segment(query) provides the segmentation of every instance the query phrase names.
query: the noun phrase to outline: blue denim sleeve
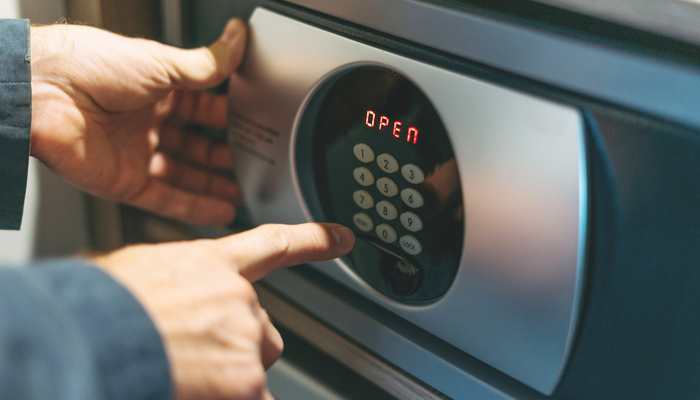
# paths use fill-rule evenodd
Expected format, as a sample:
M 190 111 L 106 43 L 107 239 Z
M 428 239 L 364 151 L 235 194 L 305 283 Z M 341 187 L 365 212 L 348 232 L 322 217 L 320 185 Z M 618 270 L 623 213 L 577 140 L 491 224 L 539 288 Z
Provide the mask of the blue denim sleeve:
M 168 400 L 174 397 L 167 359 L 158 333 L 143 309 L 133 296 L 101 270 L 76 260 L 61 260 L 21 269 L 0 269 L 0 400 Z
M 31 83 L 29 33 L 29 22 L 25 20 L 0 20 L 0 229 L 20 229 L 26 187 L 30 142 L 31 112 Z

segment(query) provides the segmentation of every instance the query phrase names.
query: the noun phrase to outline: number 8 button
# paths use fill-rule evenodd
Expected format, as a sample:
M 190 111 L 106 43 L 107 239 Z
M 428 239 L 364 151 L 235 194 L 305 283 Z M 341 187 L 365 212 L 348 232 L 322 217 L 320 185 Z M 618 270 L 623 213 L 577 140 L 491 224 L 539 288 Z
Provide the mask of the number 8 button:
M 381 201 L 376 204 L 376 209 L 381 217 L 387 220 L 394 220 L 397 216 L 397 210 L 392 204 L 387 201 Z

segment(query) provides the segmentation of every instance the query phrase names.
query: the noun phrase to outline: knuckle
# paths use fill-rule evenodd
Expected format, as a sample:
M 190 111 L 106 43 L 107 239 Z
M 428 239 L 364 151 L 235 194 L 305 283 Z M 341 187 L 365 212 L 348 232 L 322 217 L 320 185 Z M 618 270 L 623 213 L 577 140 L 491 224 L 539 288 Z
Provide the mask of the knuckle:
M 312 224 L 309 228 L 309 233 L 311 238 L 311 242 L 314 250 L 323 251 L 330 249 L 332 246 L 327 230 L 323 227 L 316 224 Z
M 284 254 L 288 252 L 291 247 L 291 239 L 287 230 L 285 230 L 283 225 L 273 224 L 268 224 L 261 227 L 263 232 L 266 239 L 271 243 L 275 253 L 280 254 Z

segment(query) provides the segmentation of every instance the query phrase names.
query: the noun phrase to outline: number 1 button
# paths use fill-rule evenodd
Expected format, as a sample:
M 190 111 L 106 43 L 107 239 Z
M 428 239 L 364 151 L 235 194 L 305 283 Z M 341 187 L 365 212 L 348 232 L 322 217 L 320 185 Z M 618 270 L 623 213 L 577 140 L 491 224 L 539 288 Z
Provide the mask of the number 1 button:
M 364 163 L 368 163 L 374 160 L 374 153 L 370 147 L 363 143 L 355 145 L 353 151 L 357 159 Z

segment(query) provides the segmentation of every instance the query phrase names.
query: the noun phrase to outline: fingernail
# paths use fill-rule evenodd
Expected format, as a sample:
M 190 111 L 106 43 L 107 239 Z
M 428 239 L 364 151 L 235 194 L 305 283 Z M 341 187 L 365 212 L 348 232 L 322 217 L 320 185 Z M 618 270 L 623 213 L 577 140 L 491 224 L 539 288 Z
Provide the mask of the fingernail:
M 230 42 L 240 34 L 241 28 L 241 24 L 239 20 L 229 20 L 220 38 L 221 41 L 226 42 Z
M 331 231 L 339 246 L 344 248 L 354 246 L 355 237 L 354 233 L 350 229 L 346 227 L 341 226 L 332 229 Z

